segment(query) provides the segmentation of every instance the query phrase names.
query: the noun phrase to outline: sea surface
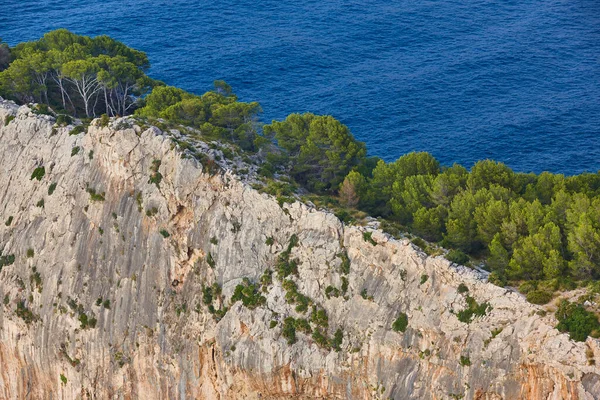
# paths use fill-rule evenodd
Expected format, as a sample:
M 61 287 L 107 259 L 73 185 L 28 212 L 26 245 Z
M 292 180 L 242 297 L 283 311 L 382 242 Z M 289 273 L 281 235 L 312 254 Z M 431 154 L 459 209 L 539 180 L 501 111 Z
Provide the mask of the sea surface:
M 428 151 L 446 165 L 457 162 L 469 167 L 477 160 L 489 158 L 501 161 L 519 171 L 549 171 L 568 174 L 600 170 L 600 0 L 437 0 L 291 1 L 287 0 L 235 1 L 152 0 L 52 1 L 1 0 L 0 5 L 0 37 L 10 44 L 39 38 L 46 31 L 63 27 L 85 35 L 107 34 L 148 53 L 152 66 L 149 75 L 198 94 L 209 90 L 214 79 L 225 79 L 243 101 L 259 101 L 263 108 L 262 121 L 284 118 L 288 113 L 309 111 L 319 114 L 331 114 L 349 126 L 355 137 L 366 142 L 370 153 L 390 161 L 409 151 Z

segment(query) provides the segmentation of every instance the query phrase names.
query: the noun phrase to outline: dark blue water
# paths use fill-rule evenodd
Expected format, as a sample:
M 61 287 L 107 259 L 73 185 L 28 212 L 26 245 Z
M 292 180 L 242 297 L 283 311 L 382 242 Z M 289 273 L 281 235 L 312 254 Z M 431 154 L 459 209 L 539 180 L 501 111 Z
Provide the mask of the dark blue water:
M 264 110 L 263 120 L 280 119 L 292 112 L 311 112 L 333 115 L 350 127 L 355 136 L 367 143 L 370 154 L 392 160 L 411 150 L 429 151 L 445 164 L 456 162 L 469 166 L 478 159 L 490 158 L 502 161 L 519 171 L 551 171 L 569 174 L 600 170 L 600 2 L 596 0 L 553 0 L 351 1 L 181 1 L 120 0 L 90 1 L 43 1 L 3 0 L 0 6 L 0 35 L 10 44 L 39 38 L 45 31 L 62 27 L 87 35 L 107 34 L 148 53 L 152 63 L 151 76 L 196 93 L 206 92 L 214 79 L 223 79 L 230 83 L 243 101 L 259 100 Z

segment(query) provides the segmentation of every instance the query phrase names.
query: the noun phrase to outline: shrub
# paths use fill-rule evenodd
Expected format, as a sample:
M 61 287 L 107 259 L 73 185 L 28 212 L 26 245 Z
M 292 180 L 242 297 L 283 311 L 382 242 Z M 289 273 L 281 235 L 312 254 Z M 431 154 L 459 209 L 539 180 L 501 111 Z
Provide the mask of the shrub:
M 32 108 L 32 112 L 35 114 L 42 115 L 46 115 L 53 116 L 53 114 L 48 105 L 41 103 L 42 104 L 37 104 Z
M 341 286 L 341 291 L 344 296 L 347 292 L 349 283 L 347 278 L 343 276 L 341 278 L 342 283 Z
M 485 316 L 489 308 L 491 308 L 490 304 L 487 302 L 480 304 L 471 296 L 467 296 L 466 299 L 467 305 L 467 309 L 457 312 L 457 317 L 461 322 L 466 323 L 470 323 L 474 317 L 481 316 Z
M 4 124 L 5 126 L 9 124 L 9 123 L 15 119 L 15 116 L 13 115 L 7 115 L 5 118 Z
M 532 281 L 528 281 L 530 282 L 525 282 L 520 285 L 518 289 L 520 293 L 527 295 L 530 292 L 535 290 L 536 288 L 536 282 Z
M 492 271 L 488 277 L 488 282 L 500 287 L 505 287 L 507 284 L 507 280 L 505 275 L 497 271 Z
M 16 315 L 23 320 L 27 324 L 29 324 L 38 320 L 39 316 L 33 313 L 30 309 L 25 306 L 25 302 L 20 300 L 17 304 Z
M 306 334 L 310 334 L 312 331 L 312 329 L 309 323 L 306 319 L 300 318 L 295 320 L 295 326 L 296 330 L 302 332 Z
M 331 297 L 339 297 L 340 293 L 339 289 L 336 288 L 330 285 L 325 289 L 325 294 L 328 299 Z
M 272 237 L 267 237 L 267 238 L 265 242 L 266 245 L 270 246 L 274 244 L 274 238 Z
M 212 256 L 211 252 L 210 254 L 209 252 L 208 255 L 206 259 L 207 262 L 211 268 L 215 268 L 216 262 Z
M 166 238 L 170 237 L 170 233 L 167 230 L 163 229 L 164 230 L 160 230 L 160 234 L 164 237 L 162 238 Z
M 88 130 L 87 129 L 84 125 L 77 125 L 79 126 L 75 126 L 69 133 L 69 135 L 77 135 L 83 133 L 84 133 Z
M 15 258 L 14 254 L 4 256 L 0 251 L 0 272 L 4 266 L 8 266 L 13 264 L 15 262 Z
M 107 127 L 110 121 L 110 119 L 107 114 L 102 114 L 101 118 L 99 120 L 99 126 L 103 127 Z
M 363 238 L 365 242 L 368 242 L 375 246 L 377 243 L 372 237 L 372 232 L 364 232 L 363 234 Z
M 6 226 L 10 226 L 11 225 L 14 218 L 12 217 L 14 216 L 8 216 L 10 217 L 6 220 L 5 224 Z
M 106 201 L 105 200 L 105 193 L 97 193 L 95 189 L 88 187 L 86 190 L 86 191 L 90 196 L 90 200 L 96 202 Z
M 82 313 L 79 315 L 80 327 L 81 329 L 94 328 L 97 322 L 95 318 L 89 318 L 86 313 Z
M 540 290 L 532 290 L 534 291 L 530 291 L 527 295 L 527 301 L 534 304 L 541 305 L 547 304 L 553 297 L 552 293 Z
M 268 290 L 268 285 L 269 287 L 272 283 L 272 276 L 273 272 L 269 269 L 266 269 L 260 279 L 261 286 L 261 290 L 266 293 Z
M 451 249 L 446 256 L 446 260 L 447 259 L 452 262 L 457 264 L 464 265 L 469 261 L 469 257 L 463 252 L 461 250 Z
M 57 182 L 56 184 L 55 182 L 51 184 L 48 189 L 48 195 L 52 195 L 54 192 L 57 186 Z
M 421 275 L 420 284 L 421 285 L 422 285 L 427 282 L 427 281 L 429 277 L 428 275 L 425 274 Z
M 30 248 L 26 251 L 26 254 L 27 258 L 33 258 L 34 256 L 34 249 Z
M 428 246 L 427 245 L 427 244 L 423 239 L 419 237 L 416 237 L 412 239 L 411 242 L 412 243 L 418 247 L 423 250 L 426 250 Z
M 319 309 L 318 310 L 316 306 L 313 306 L 312 312 L 310 317 L 310 321 L 314 323 L 315 325 L 320 326 L 324 328 L 328 328 L 328 317 L 326 311 L 323 309 Z
M 72 123 L 72 119 L 69 115 L 63 114 L 59 114 L 56 120 L 56 124 L 60 126 L 66 126 L 71 124 Z
M 341 349 L 341 345 L 343 341 L 343 332 L 342 330 L 338 328 L 335 333 L 333 338 L 331 341 L 331 346 L 335 351 L 339 352 Z
M 71 155 L 72 157 L 76 155 L 80 152 L 80 147 L 78 146 L 76 146 L 72 148 Z
M 151 165 L 150 170 L 152 173 L 149 179 L 149 183 L 154 184 L 155 184 L 158 189 L 162 179 L 162 174 L 158 171 L 161 165 L 161 160 L 156 159 L 152 161 L 152 167 Z
M 36 203 L 37 208 L 38 207 L 43 208 L 45 204 L 45 203 L 44 199 L 42 199 L 40 200 Z
M 471 364 L 470 358 L 465 356 L 460 355 L 460 362 L 461 366 L 470 366 Z
M 463 283 L 462 283 L 458 286 L 457 290 L 459 294 L 463 294 L 468 292 L 469 290 L 467 286 Z
M 407 314 L 403 313 L 400 313 L 398 317 L 394 322 L 392 325 L 392 329 L 397 332 L 405 332 L 408 326 L 408 318 Z
M 231 304 L 241 300 L 244 306 L 250 309 L 253 309 L 266 303 L 266 298 L 260 294 L 258 289 L 258 285 L 251 283 L 248 278 L 244 278 L 242 284 L 237 285 L 231 298 Z
M 555 314 L 559 322 L 556 328 L 562 332 L 568 332 L 571 339 L 577 341 L 585 341 L 588 336 L 592 335 L 596 338 L 600 332 L 600 324 L 595 314 L 586 310 L 582 305 L 568 302 L 567 300 L 562 300 Z
M 45 175 L 45 169 L 42 165 L 42 167 L 36 167 L 32 174 L 30 180 L 37 179 L 39 182 Z
M 210 242 L 211 244 L 216 245 L 218 244 L 218 240 L 214 235 L 212 238 L 211 236 Z
M 295 343 L 296 341 L 296 330 L 295 321 L 293 317 L 288 317 L 283 320 L 285 321 L 284 322 L 282 332 L 283 337 L 286 339 L 288 344 L 290 345 Z
M 337 255 L 342 261 L 340 266 L 340 270 L 342 274 L 348 274 L 350 271 L 350 261 L 346 252 L 345 250 Z
M 66 385 L 67 383 L 67 379 L 65 375 L 61 373 L 60 375 L 60 379 L 62 383 L 62 384 Z
M 312 337 L 316 344 L 321 347 L 325 349 L 329 349 L 329 341 L 324 333 L 319 329 L 315 329 L 313 332 Z

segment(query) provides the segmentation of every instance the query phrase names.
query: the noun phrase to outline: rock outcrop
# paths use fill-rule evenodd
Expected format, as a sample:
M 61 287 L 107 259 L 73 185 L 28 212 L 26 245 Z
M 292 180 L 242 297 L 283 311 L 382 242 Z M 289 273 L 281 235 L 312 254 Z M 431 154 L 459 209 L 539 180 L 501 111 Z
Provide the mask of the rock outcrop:
M 230 172 L 214 172 L 208 157 L 195 157 L 182 150 L 181 141 L 155 127 L 143 128 L 122 119 L 102 128 L 96 120 L 85 134 L 69 135 L 70 127 L 55 127 L 53 118 L 33 114 L 29 108 L 0 102 L 0 310 L 0 398 L 237 399 L 459 399 L 592 399 L 600 397 L 599 341 L 574 342 L 554 328 L 556 320 L 514 292 L 491 285 L 478 272 L 452 264 L 441 257 L 428 257 L 406 240 L 396 240 L 378 230 L 343 225 L 334 215 L 299 202 L 279 204 L 275 198 L 257 191 Z M 307 325 L 332 339 L 340 329 L 343 339 L 338 350 L 297 327 L 295 343 L 289 344 L 283 331 L 286 317 L 310 319 L 313 306 L 326 312 L 328 324 L 314 320 Z M 265 296 L 256 307 L 229 301 L 237 286 L 246 282 L 257 282 L 258 292 L 250 295 Z M 462 323 L 457 316 L 470 302 L 485 311 Z M 297 285 L 295 290 L 278 278 L 278 270 L 287 266 L 298 271 L 286 278 Z M 408 321 L 407 329 L 393 330 L 393 323 L 404 313 Z M 462 282 L 469 289 L 466 293 L 457 289 Z M 196 143 L 201 154 L 210 148 Z M 263 273 L 273 270 L 272 283 Z M 303 313 L 302 301 L 311 302 Z

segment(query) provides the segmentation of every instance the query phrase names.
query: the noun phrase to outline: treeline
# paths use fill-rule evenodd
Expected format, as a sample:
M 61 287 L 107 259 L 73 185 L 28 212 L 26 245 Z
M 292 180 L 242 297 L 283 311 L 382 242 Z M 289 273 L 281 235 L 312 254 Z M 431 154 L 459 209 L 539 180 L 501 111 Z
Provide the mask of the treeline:
M 588 173 L 567 177 L 546 172 L 538 175 L 531 173 L 516 173 L 504 164 L 488 160 L 478 162 L 469 170 L 459 165 L 444 167 L 429 153 L 409 153 L 390 163 L 374 158 L 367 158 L 364 144 L 356 141 L 346 127 L 331 117 L 292 114 L 286 120 L 263 127 L 265 134 L 274 137 L 281 151 L 268 156 L 273 169 L 287 170 L 296 182 L 313 192 L 324 194 L 337 194 L 341 203 L 393 222 L 418 236 L 447 248 L 456 249 L 455 254 L 466 253 L 492 271 L 491 280 L 503 285 L 510 281 L 552 281 L 557 286 L 568 285 L 569 280 L 600 279 L 600 173 Z
M 150 64 L 145 53 L 133 49 L 107 36 L 100 36 L 93 38 L 74 34 L 64 29 L 59 29 L 46 34 L 38 41 L 21 43 L 12 48 L 0 44 L 0 95 L 22 103 L 36 102 L 48 106 L 57 111 L 65 112 L 75 116 L 95 117 L 104 114 L 111 116 L 130 114 L 137 106 L 140 98 L 149 92 L 154 85 L 159 84 L 148 77 L 145 73 Z
M 266 140 L 259 134 L 258 114 L 263 110 L 257 102 L 246 103 L 239 101 L 229 85 L 222 81 L 215 81 L 213 90 L 208 92 L 201 96 L 194 95 L 178 88 L 167 86 L 158 86 L 144 99 L 142 108 L 136 110 L 135 114 L 144 117 L 161 118 L 174 123 L 190 126 L 198 129 L 204 136 L 217 138 L 234 143 L 247 151 L 256 151 L 262 146 L 266 144 Z
M 509 281 L 550 281 L 562 286 L 573 280 L 600 279 L 600 174 L 588 173 L 569 177 L 545 172 L 539 175 L 514 172 L 504 164 L 488 160 L 478 162 L 469 170 L 459 165 L 444 167 L 428 153 L 409 153 L 390 163 L 367 155 L 365 144 L 356 140 L 347 127 L 331 116 L 318 116 L 310 113 L 289 115 L 285 120 L 263 125 L 259 124 L 260 104 L 240 102 L 226 82 L 216 80 L 214 89 L 200 96 L 151 80 L 145 73 L 149 65 L 146 55 L 106 36 L 92 38 L 76 35 L 65 30 L 56 30 L 45 35 L 40 41 L 23 43 L 11 48 L 0 44 L 0 95 L 24 103 L 33 101 L 80 116 L 136 114 L 141 117 L 194 127 L 207 137 L 228 141 L 242 149 L 257 154 L 261 164 L 259 172 L 263 177 L 287 176 L 309 192 L 336 197 L 345 207 L 358 209 L 391 222 L 429 241 L 454 250 L 454 256 L 466 254 L 492 271 L 491 280 L 503 285 Z

